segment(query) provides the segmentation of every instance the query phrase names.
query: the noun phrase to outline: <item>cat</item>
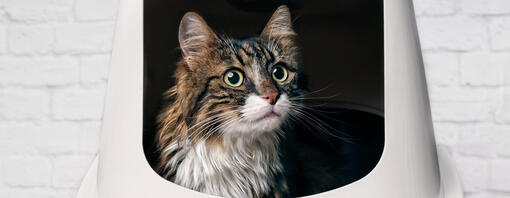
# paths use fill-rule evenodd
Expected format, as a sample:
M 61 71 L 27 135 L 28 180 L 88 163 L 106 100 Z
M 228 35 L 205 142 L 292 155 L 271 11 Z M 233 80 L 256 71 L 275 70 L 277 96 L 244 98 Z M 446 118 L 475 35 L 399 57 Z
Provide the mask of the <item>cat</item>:
M 284 170 L 280 160 L 279 143 L 284 134 L 282 127 L 290 122 L 289 115 L 299 107 L 300 97 L 303 93 L 300 54 L 296 39 L 297 35 L 292 28 L 290 10 L 283 4 L 276 9 L 259 36 L 245 39 L 236 39 L 218 35 L 209 27 L 201 16 L 193 12 L 186 13 L 180 21 L 178 37 L 182 58 L 177 64 L 175 73 L 176 85 L 169 89 L 165 94 L 172 102 L 164 107 L 158 117 L 159 129 L 155 139 L 159 154 L 157 170 L 163 177 L 179 185 L 201 192 L 218 196 L 238 198 L 289 197 L 288 188 L 284 175 Z

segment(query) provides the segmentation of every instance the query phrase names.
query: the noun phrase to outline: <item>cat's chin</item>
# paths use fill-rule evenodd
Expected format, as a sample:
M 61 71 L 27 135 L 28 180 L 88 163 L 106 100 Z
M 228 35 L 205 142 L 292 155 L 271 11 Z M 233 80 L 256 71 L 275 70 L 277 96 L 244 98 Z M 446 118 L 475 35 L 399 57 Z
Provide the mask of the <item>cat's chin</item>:
M 233 136 L 249 136 L 256 137 L 256 136 L 268 133 L 277 133 L 279 130 L 283 122 L 286 118 L 281 115 L 275 115 L 271 115 L 265 116 L 257 120 L 253 121 L 240 121 L 229 126 L 228 128 L 224 129 L 224 133 Z

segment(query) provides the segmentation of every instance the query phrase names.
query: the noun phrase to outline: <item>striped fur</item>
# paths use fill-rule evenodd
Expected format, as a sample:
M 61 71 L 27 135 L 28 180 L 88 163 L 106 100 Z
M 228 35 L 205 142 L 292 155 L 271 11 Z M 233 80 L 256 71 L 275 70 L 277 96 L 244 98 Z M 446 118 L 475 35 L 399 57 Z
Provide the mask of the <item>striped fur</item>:
M 301 96 L 299 50 L 295 43 L 296 35 L 291 27 L 290 12 L 286 6 L 280 6 L 273 15 L 260 36 L 242 40 L 216 35 L 198 14 L 190 12 L 184 15 L 179 30 L 179 41 L 183 58 L 179 63 L 175 75 L 177 84 L 165 93 L 172 102 L 162 110 L 158 118 L 160 128 L 156 137 L 156 142 L 160 155 L 158 171 L 162 176 L 180 185 L 202 192 L 214 195 L 239 198 L 282 197 L 288 196 L 278 149 L 279 139 L 283 135 L 280 128 L 288 118 L 288 113 L 294 102 L 292 98 Z M 223 80 L 224 73 L 231 68 L 237 68 L 244 74 L 245 78 L 242 85 L 238 87 L 229 86 Z M 271 68 L 277 64 L 285 66 L 289 71 L 287 81 L 277 82 L 271 76 Z M 275 91 L 281 95 L 272 107 L 261 95 Z M 265 118 L 269 109 L 279 115 Z

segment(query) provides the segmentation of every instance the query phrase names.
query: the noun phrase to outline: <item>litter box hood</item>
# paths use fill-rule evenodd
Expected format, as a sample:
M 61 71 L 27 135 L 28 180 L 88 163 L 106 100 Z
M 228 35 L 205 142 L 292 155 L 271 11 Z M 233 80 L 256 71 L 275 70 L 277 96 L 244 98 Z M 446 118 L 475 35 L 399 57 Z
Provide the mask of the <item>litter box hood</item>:
M 371 198 L 375 197 L 412 198 L 458 198 L 463 197 L 459 182 L 446 150 L 436 148 L 433 131 L 427 88 L 413 9 L 412 0 L 384 0 L 384 117 L 385 121 L 384 149 L 378 163 L 370 173 L 361 179 L 348 185 L 329 191 L 309 196 L 310 197 L 354 197 Z M 144 62 L 143 45 L 143 0 L 121 0 L 116 31 L 104 113 L 101 142 L 99 153 L 83 181 L 78 193 L 78 198 L 130 198 L 149 197 L 153 198 L 184 197 L 212 197 L 212 196 L 190 190 L 163 179 L 150 166 L 143 151 L 143 99 L 144 85 L 143 68 Z

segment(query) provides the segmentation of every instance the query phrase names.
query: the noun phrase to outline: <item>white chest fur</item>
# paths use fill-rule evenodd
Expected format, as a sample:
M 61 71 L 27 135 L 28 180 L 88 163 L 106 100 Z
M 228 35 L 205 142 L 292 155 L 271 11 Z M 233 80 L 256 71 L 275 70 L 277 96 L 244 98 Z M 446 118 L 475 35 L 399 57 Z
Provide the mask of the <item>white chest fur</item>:
M 175 176 L 175 183 L 195 190 L 209 194 L 227 197 L 260 197 L 274 190 L 278 178 L 277 174 L 282 172 L 282 166 L 279 159 L 278 146 L 278 137 L 276 133 L 265 133 L 253 139 L 249 139 L 237 137 L 224 137 L 224 147 L 207 145 L 203 142 L 196 144 L 188 149 L 184 149 L 179 152 L 186 152 L 185 156 L 180 163 Z

